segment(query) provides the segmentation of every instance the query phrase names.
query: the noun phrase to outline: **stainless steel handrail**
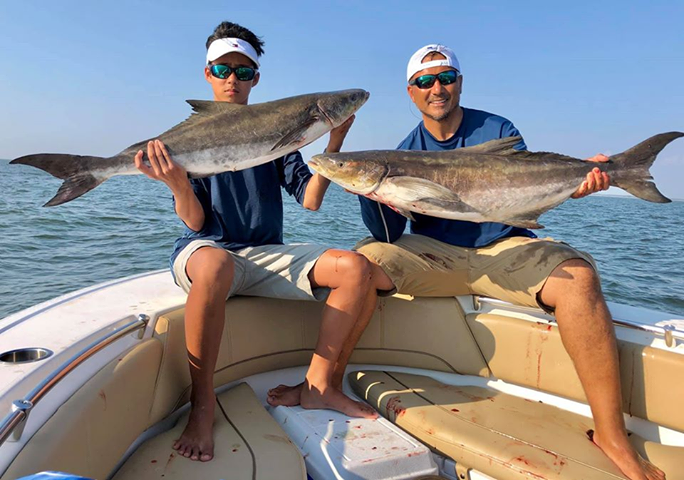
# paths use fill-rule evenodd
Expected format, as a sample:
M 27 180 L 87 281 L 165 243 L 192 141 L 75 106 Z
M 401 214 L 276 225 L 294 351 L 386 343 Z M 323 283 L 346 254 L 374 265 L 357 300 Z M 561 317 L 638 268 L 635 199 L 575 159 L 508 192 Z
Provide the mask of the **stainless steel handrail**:
M 662 326 L 648 325 L 631 321 L 612 318 L 613 324 L 624 327 L 654 334 L 664 337 L 668 345 L 673 338 L 684 340 L 684 331 L 680 330 L 675 327 L 670 325 Z M 501 300 L 487 297 L 473 296 L 473 302 L 475 311 L 480 310 L 482 303 L 506 308 L 510 308 L 521 311 L 527 311 L 531 313 L 540 313 L 540 309 L 526 306 L 520 306 Z
M 141 330 L 139 338 L 141 338 L 149 321 L 149 317 L 141 313 L 135 320 L 115 329 L 99 339 L 91 343 L 66 361 L 41 382 L 22 399 L 13 402 L 11 411 L 0 424 L 0 447 L 12 435 L 11 441 L 18 441 L 21 437 L 29 414 L 32 408 L 56 385 L 67 375 L 85 361 L 115 341 L 130 333 Z

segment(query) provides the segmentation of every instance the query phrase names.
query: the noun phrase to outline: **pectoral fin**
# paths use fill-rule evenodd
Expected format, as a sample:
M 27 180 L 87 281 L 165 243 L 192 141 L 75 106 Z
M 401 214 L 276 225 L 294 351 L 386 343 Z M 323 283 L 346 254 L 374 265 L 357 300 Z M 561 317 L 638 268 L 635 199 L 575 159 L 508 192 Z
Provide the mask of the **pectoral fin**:
M 272 151 L 291 145 L 301 146 L 301 141 L 305 138 L 305 134 L 308 129 L 318 121 L 318 118 L 314 117 L 310 117 L 306 122 L 298 126 L 284 135 L 271 149 Z
M 405 217 L 411 221 L 416 221 L 411 212 L 408 210 L 401 209 L 388 204 L 387 205 L 388 207 L 399 214 Z
M 392 177 L 384 181 L 393 187 L 392 195 L 404 202 L 415 206 L 417 210 L 425 209 L 426 204 L 435 207 L 441 210 L 456 212 L 474 212 L 474 208 L 463 202 L 457 194 L 443 186 L 431 181 L 415 177 Z
M 393 188 L 393 194 L 405 201 L 414 201 L 432 198 L 436 198 L 440 200 L 462 202 L 457 194 L 439 184 L 422 178 L 405 176 L 399 176 L 395 177 L 388 177 L 385 181 L 388 185 Z

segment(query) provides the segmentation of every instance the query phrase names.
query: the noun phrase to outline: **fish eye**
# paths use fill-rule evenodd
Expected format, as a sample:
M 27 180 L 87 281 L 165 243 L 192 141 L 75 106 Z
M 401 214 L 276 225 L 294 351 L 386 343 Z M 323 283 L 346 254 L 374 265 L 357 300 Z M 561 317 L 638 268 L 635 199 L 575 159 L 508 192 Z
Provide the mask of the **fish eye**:
M 340 167 L 343 167 L 344 166 L 343 162 L 341 162 L 337 165 Z

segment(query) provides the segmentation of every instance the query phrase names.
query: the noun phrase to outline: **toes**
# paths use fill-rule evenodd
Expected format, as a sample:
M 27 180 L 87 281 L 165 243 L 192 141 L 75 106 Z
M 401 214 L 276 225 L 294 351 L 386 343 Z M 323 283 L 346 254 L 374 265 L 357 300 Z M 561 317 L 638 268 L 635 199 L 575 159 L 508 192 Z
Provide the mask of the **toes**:
M 378 413 L 373 409 L 369 406 L 363 403 L 359 402 L 357 402 L 360 412 L 363 416 L 365 418 L 374 419 L 378 418 Z
M 267 403 L 269 403 L 269 405 L 276 407 L 276 406 L 280 406 L 284 405 L 284 403 L 280 397 L 270 397 L 267 399 Z
M 193 447 L 191 451 L 190 459 L 193 461 L 195 461 L 199 460 L 199 447 Z
M 200 457 L 200 461 L 205 462 L 210 461 L 213 457 L 213 452 L 211 453 L 203 453 Z
M 185 456 L 185 451 L 186 453 L 187 446 L 179 440 L 177 443 L 178 445 L 178 451 L 179 455 Z
M 268 393 L 269 396 L 279 395 L 283 391 L 289 388 L 289 387 L 283 384 L 281 384 L 276 387 L 269 390 Z

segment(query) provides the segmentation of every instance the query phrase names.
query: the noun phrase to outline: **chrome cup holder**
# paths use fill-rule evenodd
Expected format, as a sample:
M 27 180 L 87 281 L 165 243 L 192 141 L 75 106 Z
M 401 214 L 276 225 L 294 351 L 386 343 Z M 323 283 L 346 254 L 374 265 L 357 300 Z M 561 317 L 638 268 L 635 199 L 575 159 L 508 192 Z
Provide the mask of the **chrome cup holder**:
M 0 353 L 0 363 L 17 364 L 29 363 L 43 360 L 49 357 L 54 353 L 51 350 L 43 348 L 23 348 Z

